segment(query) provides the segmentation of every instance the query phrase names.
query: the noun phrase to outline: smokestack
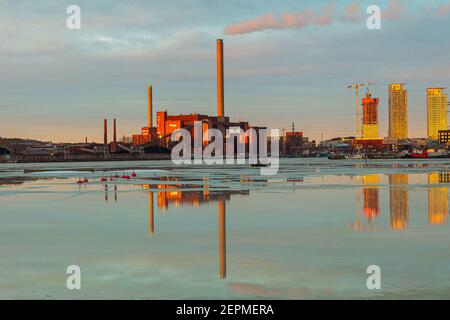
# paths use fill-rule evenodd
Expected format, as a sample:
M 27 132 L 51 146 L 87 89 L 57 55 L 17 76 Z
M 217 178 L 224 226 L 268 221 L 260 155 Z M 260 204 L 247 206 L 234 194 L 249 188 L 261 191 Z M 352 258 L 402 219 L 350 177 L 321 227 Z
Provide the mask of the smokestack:
M 218 109 L 218 117 L 223 117 L 224 115 L 224 84 L 223 63 L 223 40 L 218 38 L 217 43 L 217 87 Z
M 152 123 L 152 87 L 150 84 L 148 87 L 148 126 L 149 128 L 153 126 Z
M 116 143 L 117 141 L 117 140 L 116 137 L 117 139 L 116 132 L 117 134 L 116 129 L 117 129 L 116 126 L 116 120 L 114 117 L 113 122 L 113 142 Z
M 107 146 L 108 142 L 107 127 L 107 119 L 104 119 L 104 146 Z

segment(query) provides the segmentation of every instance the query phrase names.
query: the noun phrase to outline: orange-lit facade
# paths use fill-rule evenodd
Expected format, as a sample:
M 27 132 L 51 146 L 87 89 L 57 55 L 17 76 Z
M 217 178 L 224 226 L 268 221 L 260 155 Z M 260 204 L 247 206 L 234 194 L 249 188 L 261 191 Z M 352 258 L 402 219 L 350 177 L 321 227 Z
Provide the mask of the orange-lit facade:
M 135 145 L 136 146 L 145 144 L 156 138 L 156 128 L 150 127 L 143 127 L 141 130 L 141 134 L 137 134 L 133 135 L 133 145 Z
M 355 144 L 360 146 L 364 148 L 381 148 L 383 144 L 383 139 L 379 139 L 378 124 L 378 112 L 379 98 L 373 98 L 367 89 L 365 98 L 362 99 L 362 137 L 355 139 Z
M 193 135 L 193 126 L 196 121 L 207 122 L 211 118 L 207 115 L 203 115 L 195 113 L 191 114 L 173 115 L 168 115 L 166 111 L 157 112 L 156 119 L 157 119 L 156 128 L 156 133 L 158 138 L 165 140 L 169 140 L 172 133 L 177 130 L 183 128 L 189 129 Z M 205 123 L 201 125 L 203 134 L 205 133 L 208 127 Z
M 388 88 L 389 96 L 389 110 L 388 114 L 389 118 L 389 133 L 388 135 L 390 139 L 406 139 L 408 136 L 408 96 L 407 91 L 404 87 L 404 84 L 395 83 L 397 84 L 389 84 Z
M 379 98 L 372 98 L 370 93 L 367 89 L 366 97 L 362 99 L 362 128 L 363 138 L 368 139 L 378 139 L 378 110 Z
M 441 87 L 439 88 L 428 88 L 426 92 L 427 92 L 427 128 L 428 138 L 437 140 L 439 135 L 439 130 L 447 130 L 447 95 L 443 92 L 447 88 Z
M 161 140 L 162 145 L 169 146 L 171 134 L 178 129 L 184 128 L 190 131 L 192 137 L 194 140 L 194 122 L 202 122 L 202 132 L 201 130 L 203 146 L 207 145 L 209 142 L 209 138 L 207 132 L 210 129 L 217 129 L 221 131 L 226 138 L 226 129 L 238 127 L 245 132 L 252 127 L 246 122 L 230 122 L 229 117 L 221 117 L 204 115 L 195 113 L 191 114 L 172 115 L 168 115 L 166 111 L 157 112 L 156 119 L 157 119 L 156 130 L 157 138 Z M 240 142 L 247 144 L 249 140 L 248 136 L 242 137 Z M 257 132 L 262 127 L 253 127 Z

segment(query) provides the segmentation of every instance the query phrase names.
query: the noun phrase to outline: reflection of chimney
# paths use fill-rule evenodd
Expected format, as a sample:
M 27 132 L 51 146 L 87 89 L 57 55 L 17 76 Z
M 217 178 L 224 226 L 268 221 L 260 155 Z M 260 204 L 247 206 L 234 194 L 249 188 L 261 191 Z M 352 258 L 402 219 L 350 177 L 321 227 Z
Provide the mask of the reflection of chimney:
M 220 278 L 222 279 L 226 278 L 226 213 L 225 200 L 221 198 L 218 202 L 219 214 L 219 239 L 220 269 Z
M 106 202 L 108 202 L 108 197 L 109 199 L 108 194 L 108 187 L 105 183 L 104 187 L 105 201 Z
M 218 38 L 217 43 L 217 77 L 217 87 L 218 109 L 218 117 L 223 117 L 224 115 L 224 84 L 223 63 L 223 40 Z
M 116 125 L 116 119 L 113 119 L 113 142 L 115 143 L 117 142 L 116 135 L 116 128 L 117 130 Z
M 104 119 L 104 145 L 105 147 L 108 143 L 107 127 L 107 119 Z
M 148 88 L 148 126 L 149 128 L 152 127 L 152 86 L 149 85 Z
M 151 190 L 148 195 L 149 216 L 149 234 L 151 239 L 154 233 L 154 208 L 153 197 L 153 193 Z

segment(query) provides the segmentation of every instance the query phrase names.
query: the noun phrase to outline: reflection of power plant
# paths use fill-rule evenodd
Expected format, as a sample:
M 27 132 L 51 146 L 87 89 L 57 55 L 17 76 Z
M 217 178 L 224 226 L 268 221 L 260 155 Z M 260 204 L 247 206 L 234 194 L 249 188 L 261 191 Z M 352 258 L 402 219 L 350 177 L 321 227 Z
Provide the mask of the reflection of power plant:
M 143 185 L 144 189 L 154 188 L 159 189 L 164 189 L 168 186 L 169 191 L 157 191 L 158 203 L 158 208 L 160 209 L 167 210 L 169 202 L 173 201 L 176 207 L 180 204 L 189 204 L 194 206 L 211 201 L 217 201 L 218 205 L 218 222 L 219 228 L 218 232 L 219 238 L 219 275 L 220 279 L 226 279 L 226 268 L 226 201 L 231 199 L 231 194 L 241 194 L 248 195 L 250 191 L 208 191 L 207 184 L 204 191 L 189 191 L 178 189 L 182 186 L 166 185 L 161 184 L 159 185 Z M 150 238 L 152 238 L 155 232 L 154 227 L 154 191 L 148 191 L 148 204 L 149 218 L 148 225 Z M 164 199 L 165 200 L 160 202 L 160 199 Z
M 409 211 L 408 204 L 408 192 L 407 188 L 408 182 L 408 174 L 389 174 L 390 194 L 390 225 L 393 230 L 403 230 L 407 228 Z
M 230 190 L 225 193 L 216 191 L 211 191 L 208 187 L 208 185 L 199 185 L 198 187 L 204 189 L 202 190 L 184 191 L 180 189 L 184 186 L 182 185 L 159 184 L 161 185 L 156 185 L 156 188 L 162 190 L 157 192 L 157 203 L 158 209 L 161 209 L 166 212 L 171 204 L 176 208 L 186 205 L 197 207 L 202 204 L 212 201 L 218 201 L 221 199 L 230 200 L 232 194 L 249 195 L 249 190 Z
M 444 187 L 432 186 L 441 183 L 445 183 L 449 182 L 449 173 L 430 173 L 428 176 L 428 181 L 429 185 L 428 190 L 428 220 L 429 224 L 445 224 L 448 214 L 448 187 Z

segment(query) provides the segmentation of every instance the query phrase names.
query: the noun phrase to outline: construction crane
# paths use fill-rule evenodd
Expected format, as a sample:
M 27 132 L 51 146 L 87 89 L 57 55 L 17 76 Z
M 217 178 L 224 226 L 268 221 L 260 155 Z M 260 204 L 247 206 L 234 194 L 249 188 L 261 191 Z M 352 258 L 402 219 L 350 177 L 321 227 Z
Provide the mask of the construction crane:
M 360 83 L 348 85 L 347 89 L 355 88 L 356 96 L 356 133 L 355 138 L 357 138 L 359 134 L 359 89 L 362 87 L 367 87 L 371 85 L 375 85 L 377 83 L 374 81 L 372 81 L 366 84 Z

